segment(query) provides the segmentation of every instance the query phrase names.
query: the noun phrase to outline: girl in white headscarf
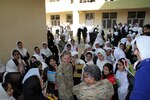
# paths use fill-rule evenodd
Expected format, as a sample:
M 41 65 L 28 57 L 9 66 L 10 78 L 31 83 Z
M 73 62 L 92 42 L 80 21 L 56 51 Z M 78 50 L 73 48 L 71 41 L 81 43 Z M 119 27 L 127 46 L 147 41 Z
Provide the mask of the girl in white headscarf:
M 116 69 L 116 65 L 119 59 L 124 58 L 126 58 L 125 54 L 123 50 L 117 47 L 116 47 L 113 54 L 115 59 L 115 62 L 113 66 L 113 70 L 115 73 Z
M 42 55 L 46 58 L 47 58 L 52 55 L 52 53 L 48 47 L 47 43 L 45 42 L 44 41 L 42 49 L 40 50 Z
M 3 100 L 16 100 L 13 96 L 13 90 L 11 86 L 11 84 L 7 83 L 3 82 L 5 83 L 0 83 L 0 99 Z
M 86 65 L 87 64 L 94 64 L 93 59 L 94 55 L 93 57 L 93 52 L 92 51 L 88 51 L 85 56 Z
M 20 52 L 17 50 L 13 50 L 12 55 L 12 59 L 9 60 L 6 65 L 6 71 L 9 72 L 19 72 L 24 73 L 25 71 L 26 64 L 22 58 L 21 60 Z
M 17 48 L 16 48 L 20 53 L 23 57 L 28 57 L 29 59 L 29 54 L 27 50 L 27 49 L 24 48 L 22 42 L 20 41 L 18 41 L 16 45 L 17 45 Z
M 22 42 L 20 41 L 19 40 L 16 44 L 17 48 L 16 46 L 16 51 L 17 49 L 20 53 L 21 57 L 25 62 L 28 66 L 28 61 L 30 57 L 30 56 L 26 48 L 24 48 Z
M 96 65 L 100 68 L 101 72 L 103 70 L 103 66 L 107 63 L 111 63 L 107 60 L 106 59 L 106 54 L 105 50 L 104 50 L 100 48 L 100 50 L 99 48 L 97 54 L 98 60 L 97 58 Z
M 134 78 L 128 69 L 129 66 L 128 65 L 127 60 L 126 62 L 125 58 L 121 58 L 120 60 L 119 58 L 117 65 L 118 69 L 116 73 L 116 77 L 119 82 L 118 92 L 118 96 L 119 100 L 125 100 L 130 97 L 127 96 L 127 94 L 130 95 L 127 93 L 132 92 L 129 90 L 132 90 L 133 86 L 133 82 Z
M 85 55 L 87 52 L 88 51 L 92 51 L 91 45 L 87 44 L 86 43 L 84 50 L 81 55 L 80 58 L 80 59 L 85 60 Z
M 42 64 L 42 69 L 46 68 L 47 66 L 47 65 L 44 61 L 43 56 L 41 55 L 39 47 L 35 47 L 34 50 L 34 55 L 32 56 L 35 56 L 37 60 L 41 62 Z
M 76 44 L 74 39 L 71 39 L 70 41 L 71 47 L 71 51 L 78 51 L 78 45 Z

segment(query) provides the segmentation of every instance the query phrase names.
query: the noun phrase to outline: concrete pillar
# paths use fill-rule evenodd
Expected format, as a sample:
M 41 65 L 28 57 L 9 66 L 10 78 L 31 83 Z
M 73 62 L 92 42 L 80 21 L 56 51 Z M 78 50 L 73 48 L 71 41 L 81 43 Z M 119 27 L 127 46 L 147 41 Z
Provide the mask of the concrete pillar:
M 76 35 L 77 34 L 77 30 L 79 26 L 79 13 L 76 9 L 74 12 L 73 10 L 73 34 Z
M 77 34 L 77 30 L 79 26 L 79 14 L 78 7 L 77 7 L 79 3 L 79 0 L 74 0 L 73 5 L 73 35 L 75 36 Z

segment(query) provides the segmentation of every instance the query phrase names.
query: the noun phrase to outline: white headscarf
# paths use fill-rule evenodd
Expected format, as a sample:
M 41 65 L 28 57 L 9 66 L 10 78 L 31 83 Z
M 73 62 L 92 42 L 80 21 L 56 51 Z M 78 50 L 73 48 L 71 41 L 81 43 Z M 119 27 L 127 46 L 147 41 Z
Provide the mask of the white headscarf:
M 16 100 L 13 96 L 11 97 L 9 96 L 2 86 L 2 83 L 0 83 L 0 100 Z
M 48 47 L 45 49 L 46 48 L 42 48 L 40 51 L 40 53 L 45 55 L 46 57 L 50 57 L 48 56 L 52 55 L 52 53 Z M 48 44 L 45 42 L 43 42 L 43 44 Z
M 150 58 L 150 44 L 149 46 L 150 42 L 150 36 L 139 36 L 136 40 L 137 47 L 140 53 L 141 60 L 143 60 L 147 58 Z
M 127 42 L 127 38 L 123 38 L 120 40 L 120 43 L 126 44 L 124 43 Z
M 24 83 L 30 76 L 37 75 L 39 77 L 40 77 L 39 68 L 31 68 L 26 74 L 23 79 L 22 83 Z
M 86 54 L 89 53 L 93 54 L 92 55 L 92 59 L 85 64 L 94 64 L 93 59 L 94 56 L 93 51 L 87 51 Z M 86 57 L 85 56 L 85 61 L 87 61 Z
M 106 53 L 103 49 L 99 48 L 101 49 L 98 49 L 97 55 L 98 53 L 102 53 L 100 54 L 105 58 L 103 59 L 105 60 L 101 61 L 98 59 L 97 58 L 96 65 L 100 68 L 101 72 L 103 70 L 103 66 L 107 63 L 111 63 L 107 60 L 106 59 Z
M 92 47 L 88 44 L 86 44 L 85 47 L 85 49 L 90 48 Z
M 12 59 L 11 59 L 7 62 L 6 67 L 6 72 L 18 72 L 19 71 L 18 68 Z
M 21 50 L 18 46 L 18 42 L 19 42 L 23 43 L 21 41 L 17 41 L 16 44 L 16 51 L 17 49 L 24 58 L 27 54 L 27 49 L 23 48 Z
M 122 58 L 126 58 L 125 54 L 123 50 L 119 48 L 115 48 L 114 52 L 114 56 L 116 60 L 117 61 Z

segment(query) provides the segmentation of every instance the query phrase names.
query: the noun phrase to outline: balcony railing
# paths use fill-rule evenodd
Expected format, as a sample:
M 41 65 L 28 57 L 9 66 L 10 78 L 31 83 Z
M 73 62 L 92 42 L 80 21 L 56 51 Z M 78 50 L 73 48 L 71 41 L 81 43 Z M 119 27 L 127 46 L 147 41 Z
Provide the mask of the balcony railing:
M 95 2 L 95 0 L 80 0 L 80 3 L 90 3 Z

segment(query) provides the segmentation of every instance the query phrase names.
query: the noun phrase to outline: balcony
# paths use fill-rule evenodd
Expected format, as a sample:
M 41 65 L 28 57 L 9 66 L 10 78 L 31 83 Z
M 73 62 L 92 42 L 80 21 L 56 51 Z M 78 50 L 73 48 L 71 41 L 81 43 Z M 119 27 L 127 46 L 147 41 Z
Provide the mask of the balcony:
M 71 12 L 75 10 L 82 11 L 99 10 L 104 10 L 121 9 L 129 9 L 146 8 L 150 8 L 150 5 L 149 0 L 51 0 L 54 2 L 50 2 L 50 0 L 46 0 L 46 13 L 61 12 Z
M 46 0 L 46 13 L 52 12 L 50 13 L 57 12 L 67 12 L 75 10 L 75 9 L 79 11 L 90 10 L 98 10 L 105 2 L 105 0 L 60 0 L 58 1 L 56 0 L 56 2 L 51 2 L 48 0 Z

